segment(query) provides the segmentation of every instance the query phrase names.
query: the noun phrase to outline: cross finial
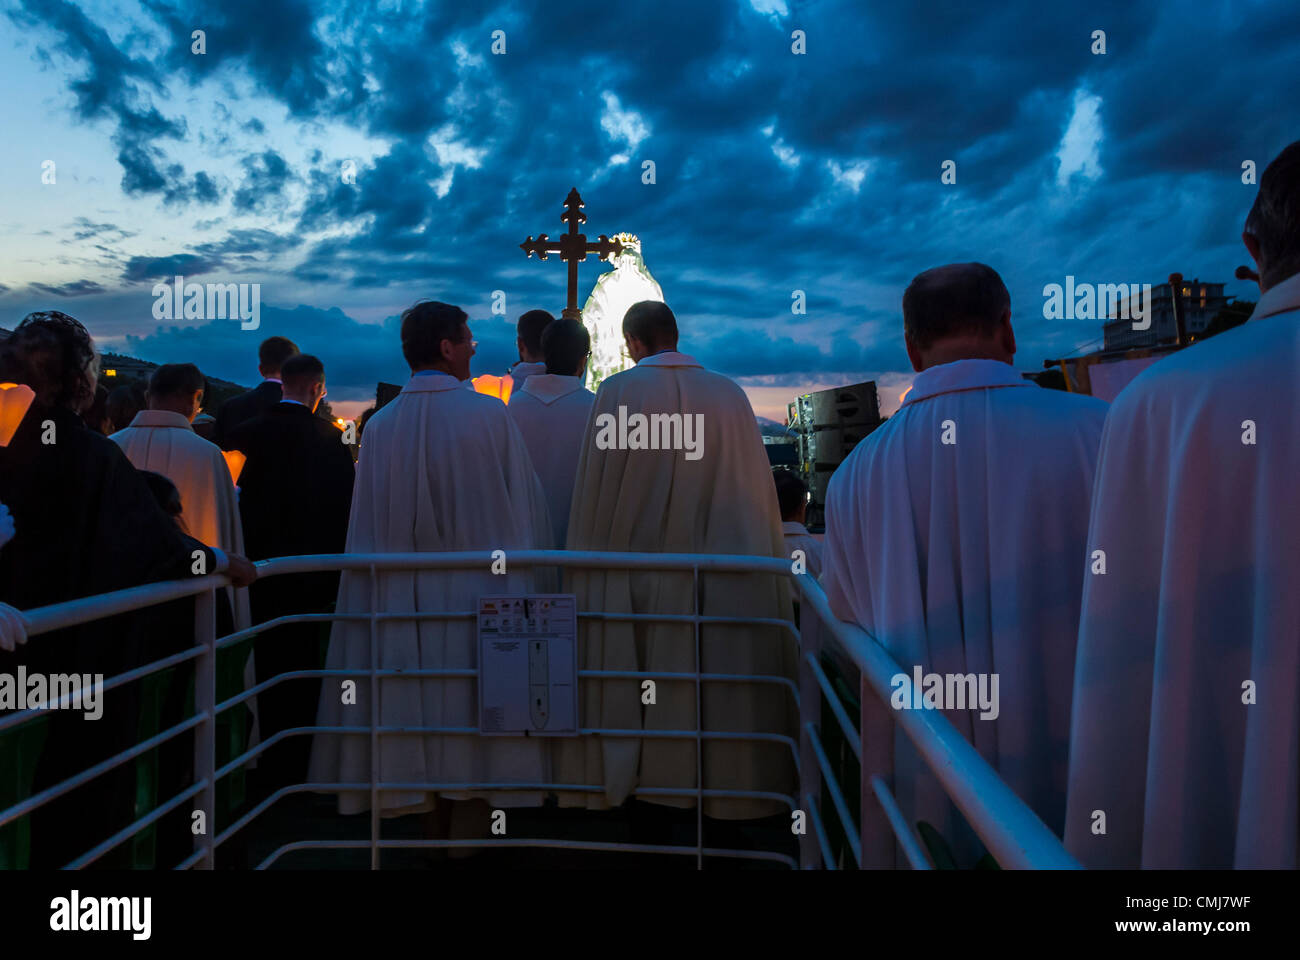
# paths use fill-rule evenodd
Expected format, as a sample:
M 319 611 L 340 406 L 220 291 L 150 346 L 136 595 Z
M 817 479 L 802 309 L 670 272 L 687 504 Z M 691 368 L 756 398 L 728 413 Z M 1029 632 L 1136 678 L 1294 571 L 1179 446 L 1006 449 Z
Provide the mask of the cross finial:
M 574 232 L 577 224 L 586 223 L 586 215 L 582 211 L 584 204 L 575 186 L 567 196 L 564 205 L 566 209 L 561 218 L 562 222 L 570 224 L 570 232 Z

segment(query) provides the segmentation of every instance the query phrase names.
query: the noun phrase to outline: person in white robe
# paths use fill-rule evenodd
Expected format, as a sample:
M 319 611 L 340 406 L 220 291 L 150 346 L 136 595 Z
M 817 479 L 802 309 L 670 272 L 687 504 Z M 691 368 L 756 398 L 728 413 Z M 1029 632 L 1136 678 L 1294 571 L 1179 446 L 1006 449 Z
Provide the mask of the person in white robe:
M 590 347 L 590 337 L 581 321 L 563 318 L 549 324 L 542 336 L 542 347 L 547 373 L 530 375 L 519 392 L 512 394 L 509 413 L 522 435 L 546 496 L 553 534 L 549 548 L 564 547 L 579 458 L 595 395 L 582 386 L 582 375 Z
M 1094 494 L 1075 686 L 1065 842 L 1068 850 L 1087 867 L 1296 869 L 1300 864 L 1300 527 L 1297 493 L 1300 457 L 1300 141 L 1290 145 L 1265 169 L 1242 239 L 1258 267 L 1261 296 L 1249 322 L 1158 361 L 1118 394 L 1106 422 Z
M 637 366 L 604 380 L 599 389 L 581 453 L 568 530 L 567 549 L 784 556 L 778 508 L 758 425 L 742 388 L 677 350 L 677 322 L 666 304 L 646 300 L 629 309 L 624 320 L 625 339 Z M 796 679 L 797 643 L 791 635 L 773 626 L 707 624 L 700 628 L 701 661 L 697 666 L 695 632 L 691 624 L 583 620 L 579 629 L 580 667 L 594 670 L 741 674 Z M 694 808 L 697 760 L 693 735 L 690 739 L 606 737 L 556 743 L 556 782 L 604 786 L 603 793 L 561 794 L 561 804 L 603 809 L 620 805 L 638 788 L 677 791 L 639 797 L 647 802 L 681 808 Z M 697 723 L 695 681 L 657 678 L 654 704 L 644 703 L 638 679 L 590 679 L 581 683 L 582 726 L 618 730 L 694 731 Z M 575 570 L 570 582 L 580 610 L 688 615 L 695 612 L 692 572 Z M 704 682 L 702 689 L 704 731 L 796 737 L 797 715 L 787 689 L 778 683 Z M 771 741 L 709 739 L 702 751 L 704 789 L 793 793 L 795 766 L 788 746 Z M 785 576 L 700 573 L 701 612 L 705 615 L 792 618 L 791 588 Z M 723 821 L 789 815 L 781 801 L 748 797 L 706 797 L 703 814 Z
M 1091 486 L 1106 404 L 1093 398 L 1040 388 L 1017 374 L 1009 295 L 998 273 L 983 264 L 954 264 L 925 271 L 915 278 L 903 296 L 904 341 L 917 376 L 900 409 L 854 448 L 832 477 L 827 496 L 823 585 L 834 614 L 863 628 L 885 647 L 902 669 L 907 685 L 895 690 L 894 709 L 915 706 L 907 691 L 918 665 L 923 673 L 975 678 L 970 703 L 943 703 L 945 714 L 1018 795 L 1058 834 L 1063 827 L 1071 692 Z M 925 822 L 942 836 L 959 865 L 971 866 L 981 855 L 980 844 L 902 730 L 895 725 L 893 790 L 910 825 Z M 875 837 L 876 850 L 892 845 Z
M 545 330 L 554 320 L 553 315 L 544 310 L 537 309 L 528 311 L 521 315 L 517 322 L 517 348 L 520 360 L 510 367 L 509 374 L 513 382 L 512 395 L 520 390 L 530 376 L 547 373 L 541 342 L 541 338 Z
M 413 373 L 399 395 L 370 418 L 359 458 L 347 536 L 347 553 L 394 553 L 505 550 L 505 573 L 483 570 L 383 572 L 377 576 L 374 608 L 368 572 L 343 572 L 336 607 L 338 613 L 477 611 L 479 595 L 531 592 L 535 581 L 528 569 L 508 563 L 509 551 L 537 548 L 550 536 L 545 500 L 522 438 L 500 401 L 464 388 L 474 347 L 464 311 L 450 304 L 424 301 L 404 312 L 401 325 L 402 351 Z M 425 733 L 381 735 L 379 767 L 382 781 L 412 784 L 543 783 L 548 773 L 544 741 L 534 738 Z M 379 720 L 383 726 L 478 728 L 477 680 L 470 678 L 382 678 L 379 683 Z M 475 622 L 468 620 L 397 620 L 379 622 L 377 662 L 381 669 L 476 669 L 478 660 Z M 544 795 L 536 789 L 506 790 L 445 789 L 433 786 L 380 792 L 381 816 L 436 811 L 441 816 L 486 820 L 485 799 L 495 807 L 540 806 Z M 364 782 L 370 780 L 370 736 L 329 732 L 314 736 L 309 776 L 317 783 Z M 316 722 L 322 727 L 370 724 L 370 680 L 356 677 L 355 702 L 342 694 L 342 678 L 324 679 Z M 369 622 L 337 621 L 332 628 L 326 668 L 368 670 L 371 662 Z M 369 792 L 339 792 L 339 810 L 346 815 L 370 809 Z M 456 819 L 433 829 L 458 831 Z M 476 800 L 478 804 L 448 804 L 444 800 Z
M 152 471 L 168 478 L 179 490 L 185 530 L 202 543 L 229 553 L 244 554 L 243 535 L 236 490 L 229 467 L 219 447 L 194 433 L 191 423 L 202 407 L 205 383 L 202 373 L 192 364 L 168 364 L 158 367 L 151 376 L 146 393 L 147 409 L 138 412 L 127 428 L 110 435 L 137 469 Z M 228 588 L 236 631 L 251 626 L 247 588 Z
M 823 544 L 809 532 L 805 524 L 809 495 L 808 487 L 798 475 L 791 470 L 773 470 L 773 476 L 782 522 L 782 530 L 786 555 L 792 558 L 792 563 L 802 560 L 805 571 L 815 579 L 820 578 L 823 566 Z

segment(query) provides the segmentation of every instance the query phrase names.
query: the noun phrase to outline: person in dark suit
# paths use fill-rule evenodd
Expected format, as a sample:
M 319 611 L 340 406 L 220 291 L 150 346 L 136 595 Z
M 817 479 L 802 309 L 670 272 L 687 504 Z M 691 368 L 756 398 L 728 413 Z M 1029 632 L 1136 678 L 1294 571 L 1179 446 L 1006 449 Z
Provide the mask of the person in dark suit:
M 218 410 L 210 439 L 224 450 L 235 449 L 228 445 L 230 433 L 239 425 L 278 403 L 282 397 L 281 379 L 282 365 L 287 359 L 299 353 L 298 347 L 289 339 L 273 335 L 259 345 L 259 371 L 264 381 L 253 389 L 231 399 L 222 404 Z
M 353 458 L 340 429 L 315 413 L 325 393 L 324 365 L 315 356 L 300 354 L 286 360 L 280 370 L 284 399 L 234 429 L 229 437 L 230 449 L 241 451 L 247 458 L 239 480 L 245 549 L 251 559 L 344 552 L 354 481 Z M 337 572 L 272 576 L 249 593 L 253 617 L 256 623 L 287 614 L 330 612 L 339 586 Z M 258 636 L 255 655 L 258 683 L 292 670 L 321 669 L 328 622 L 283 625 Z M 314 725 L 320 678 L 301 678 L 284 681 L 259 695 L 259 724 L 264 741 L 285 728 Z M 312 737 L 297 734 L 270 748 L 261 779 L 271 788 L 305 781 Z
M 81 322 L 58 311 L 44 311 L 27 316 L 0 348 L 0 380 L 29 385 L 35 396 L 7 446 L 0 446 L 0 500 L 12 514 L 15 536 L 0 549 L 0 601 L 21 610 L 74 600 L 148 583 L 192 577 L 199 553 L 207 573 L 227 572 L 237 587 L 253 582 L 257 571 L 245 558 L 207 547 L 183 533 L 158 504 L 146 480 L 114 442 L 81 420 L 94 397 L 98 360 L 93 341 Z M 194 600 L 182 599 L 33 637 L 11 652 L 0 651 L 0 674 L 14 675 L 21 665 L 31 674 L 102 673 L 107 678 L 182 650 L 193 640 Z M 32 867 L 59 868 L 127 825 L 137 817 L 135 765 L 126 762 L 43 806 L 31 815 Z M 90 723 L 76 710 L 51 711 L 47 721 L 47 738 L 35 769 L 32 790 L 43 791 L 135 744 L 142 711 L 141 684 L 129 683 L 105 693 L 100 719 Z M 117 847 L 100 865 L 126 866 L 130 844 Z M 10 742 L 0 743 L 1 773 L 9 775 Z

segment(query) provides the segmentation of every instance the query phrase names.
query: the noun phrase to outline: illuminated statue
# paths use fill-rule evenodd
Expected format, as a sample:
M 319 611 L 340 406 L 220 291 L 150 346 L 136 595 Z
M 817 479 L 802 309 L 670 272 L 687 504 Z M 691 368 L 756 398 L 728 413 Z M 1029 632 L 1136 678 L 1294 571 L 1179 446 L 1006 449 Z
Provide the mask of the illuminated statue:
M 582 319 L 591 336 L 591 356 L 588 362 L 588 388 L 595 391 L 603 379 L 633 366 L 622 335 L 622 323 L 625 312 L 636 302 L 647 300 L 663 302 L 662 290 L 646 266 L 642 256 L 640 241 L 633 234 L 621 233 L 611 239 L 622 243 L 622 252 L 613 259 L 614 269 L 600 276 L 582 310 Z

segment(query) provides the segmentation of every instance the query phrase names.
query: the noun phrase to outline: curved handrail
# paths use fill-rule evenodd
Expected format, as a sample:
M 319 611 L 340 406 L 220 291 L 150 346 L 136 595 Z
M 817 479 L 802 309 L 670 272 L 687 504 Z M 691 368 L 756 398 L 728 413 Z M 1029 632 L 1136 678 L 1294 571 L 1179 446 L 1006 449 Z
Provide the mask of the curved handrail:
M 1080 864 L 1066 852 L 1059 839 L 999 777 L 996 772 L 941 712 L 928 710 L 891 711 L 960 810 L 1000 864 L 1012 868 L 1050 869 L 1079 868 Z M 836 619 L 819 584 L 808 575 L 792 575 L 789 562 L 779 558 L 721 554 L 683 554 L 550 550 L 508 550 L 506 562 L 518 566 L 557 566 L 569 568 L 747 572 L 766 573 L 793 578 L 807 611 L 815 612 L 860 670 L 878 697 L 887 704 L 893 691 L 890 678 L 904 672 L 882 645 L 858 626 Z M 222 573 L 188 579 L 155 583 L 24 611 L 29 637 L 203 592 L 230 582 Z M 336 554 L 278 558 L 258 563 L 259 577 L 346 569 L 395 570 L 489 568 L 498 557 L 493 550 L 431 553 Z

